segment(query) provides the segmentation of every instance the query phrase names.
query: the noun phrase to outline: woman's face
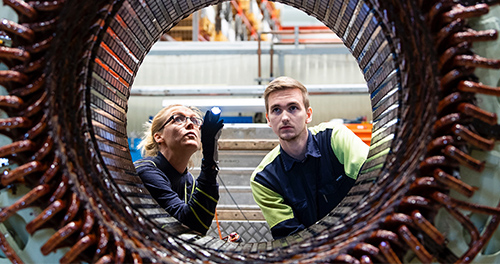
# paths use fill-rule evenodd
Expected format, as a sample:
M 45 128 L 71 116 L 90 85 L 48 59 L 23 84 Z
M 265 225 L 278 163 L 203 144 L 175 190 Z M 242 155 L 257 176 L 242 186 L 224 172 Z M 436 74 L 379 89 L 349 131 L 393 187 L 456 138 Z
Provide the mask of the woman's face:
M 176 153 L 190 152 L 192 154 L 201 148 L 200 126 L 194 124 L 190 118 L 199 118 L 193 110 L 183 106 L 177 106 L 165 111 L 165 120 L 170 120 L 154 135 L 155 141 L 159 144 L 160 150 L 162 152 L 167 149 Z M 170 118 L 173 117 L 177 117 L 182 116 L 186 117 L 184 123 L 178 121 L 185 118 Z

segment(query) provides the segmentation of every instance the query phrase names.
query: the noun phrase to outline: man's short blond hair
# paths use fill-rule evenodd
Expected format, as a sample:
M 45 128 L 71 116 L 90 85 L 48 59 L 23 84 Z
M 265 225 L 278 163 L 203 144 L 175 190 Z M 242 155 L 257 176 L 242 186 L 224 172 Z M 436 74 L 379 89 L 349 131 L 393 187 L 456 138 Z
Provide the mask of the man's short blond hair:
M 268 99 L 270 94 L 276 91 L 291 89 L 298 89 L 302 92 L 303 102 L 306 110 L 310 107 L 307 88 L 303 84 L 296 80 L 290 77 L 283 76 L 275 79 L 269 83 L 265 90 L 264 95 L 266 111 L 267 114 L 269 111 L 269 103 Z

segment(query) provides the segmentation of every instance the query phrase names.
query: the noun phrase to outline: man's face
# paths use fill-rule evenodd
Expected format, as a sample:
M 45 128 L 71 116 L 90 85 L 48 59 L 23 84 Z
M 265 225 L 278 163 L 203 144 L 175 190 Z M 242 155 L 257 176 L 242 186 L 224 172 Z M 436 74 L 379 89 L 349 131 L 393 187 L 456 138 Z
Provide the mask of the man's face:
M 303 98 L 300 89 L 288 89 L 272 92 L 268 98 L 269 108 L 266 116 L 268 124 L 276 135 L 282 140 L 291 141 L 307 131 L 307 124 L 311 122 L 312 118 L 312 110 L 310 107 L 306 109 L 303 102 Z

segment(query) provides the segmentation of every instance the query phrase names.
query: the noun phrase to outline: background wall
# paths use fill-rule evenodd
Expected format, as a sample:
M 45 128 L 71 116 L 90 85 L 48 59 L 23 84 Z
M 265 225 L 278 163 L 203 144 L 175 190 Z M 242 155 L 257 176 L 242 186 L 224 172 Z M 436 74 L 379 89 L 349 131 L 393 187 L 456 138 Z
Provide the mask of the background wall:
M 144 123 L 161 109 L 163 100 L 185 102 L 190 100 L 195 101 L 200 99 L 213 100 L 213 106 L 223 101 L 232 101 L 236 105 L 240 104 L 242 99 L 260 98 L 265 87 L 271 76 L 271 58 L 269 54 L 270 44 L 262 44 L 261 69 L 261 78 L 259 79 L 259 63 L 257 53 L 258 45 L 254 40 L 244 42 L 183 42 L 181 50 L 178 43 L 160 42 L 155 45 L 141 65 L 132 87 L 132 95 L 129 100 L 128 121 L 128 129 L 129 137 L 136 137 L 142 131 Z M 368 93 L 358 94 L 347 92 L 338 93 L 326 88 L 333 86 L 366 85 L 358 65 L 346 47 L 340 44 L 325 46 L 274 46 L 273 65 L 273 76 L 290 76 L 300 81 L 307 87 L 325 87 L 326 93 L 311 96 L 311 104 L 314 110 L 313 125 L 333 119 L 354 119 L 364 116 L 369 122 L 371 118 L 371 107 Z M 229 89 L 235 86 L 255 87 L 255 91 L 261 91 L 251 95 L 212 95 L 225 88 Z M 199 89 L 203 96 L 185 95 L 188 89 Z M 243 111 L 229 114 L 234 115 L 254 116 L 255 112 Z

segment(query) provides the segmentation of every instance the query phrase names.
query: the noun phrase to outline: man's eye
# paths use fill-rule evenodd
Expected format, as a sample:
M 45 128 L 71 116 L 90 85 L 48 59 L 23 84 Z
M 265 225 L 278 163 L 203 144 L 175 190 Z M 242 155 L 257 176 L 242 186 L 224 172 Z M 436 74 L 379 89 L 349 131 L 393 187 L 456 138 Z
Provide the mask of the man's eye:
M 272 112 L 275 113 L 280 113 L 281 111 L 281 109 L 277 108 L 272 109 Z
M 295 111 L 299 109 L 297 106 L 292 106 L 288 109 L 291 111 Z

